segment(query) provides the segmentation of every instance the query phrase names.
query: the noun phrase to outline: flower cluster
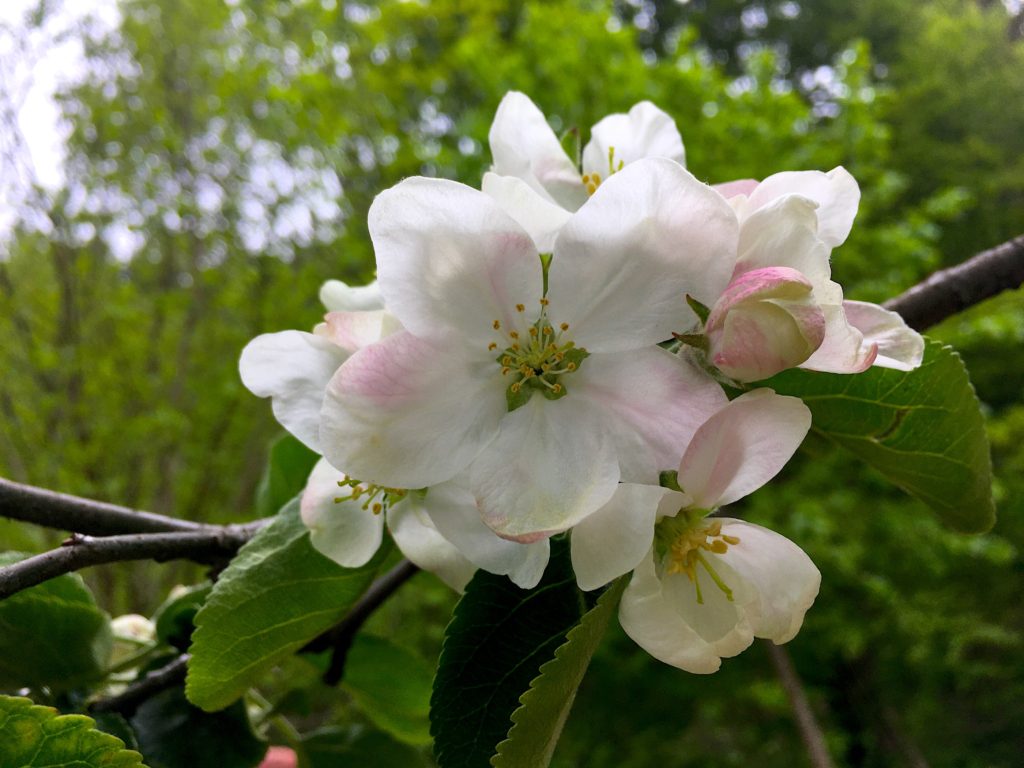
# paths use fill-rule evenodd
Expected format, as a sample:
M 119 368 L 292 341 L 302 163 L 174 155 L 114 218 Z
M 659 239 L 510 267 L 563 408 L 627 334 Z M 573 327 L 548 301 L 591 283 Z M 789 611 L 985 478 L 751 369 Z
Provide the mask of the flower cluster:
M 765 179 L 708 186 L 686 171 L 683 143 L 671 118 L 647 101 L 597 122 L 579 160 L 569 157 L 537 107 L 525 95 L 509 92 L 499 107 L 489 136 L 494 163 L 478 189 L 442 179 L 410 178 L 378 195 L 368 215 L 379 279 L 361 288 L 330 280 L 320 294 L 329 313 L 311 333 L 288 331 L 256 337 L 241 354 L 242 381 L 257 395 L 270 397 L 280 423 L 323 457 L 309 479 L 300 507 L 316 548 L 346 567 L 364 565 L 379 547 L 385 525 L 406 557 L 460 590 L 476 568 L 507 576 L 524 589 L 538 584 L 548 560 L 550 536 L 568 532 L 578 586 L 590 591 L 633 571 L 619 610 L 625 632 L 658 659 L 693 672 L 710 672 L 761 636 L 783 643 L 795 635 L 818 590 L 820 574 L 800 548 L 771 530 L 716 514 L 776 476 L 810 429 L 810 412 L 800 400 L 750 385 L 791 367 L 855 374 L 874 364 L 907 369 L 919 365 L 924 342 L 895 315 L 871 304 L 847 302 L 830 273 L 830 253 L 850 232 L 859 199 L 858 185 L 845 170 L 780 173 Z M 730 402 L 722 385 L 748 391 Z

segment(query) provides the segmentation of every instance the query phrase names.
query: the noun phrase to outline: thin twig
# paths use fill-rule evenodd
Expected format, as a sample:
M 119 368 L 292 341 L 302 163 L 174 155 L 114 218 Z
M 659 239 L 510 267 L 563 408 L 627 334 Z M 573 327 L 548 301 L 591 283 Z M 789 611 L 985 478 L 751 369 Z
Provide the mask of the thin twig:
M 88 707 L 89 711 L 96 713 L 103 712 L 115 712 L 130 718 L 140 705 L 153 696 L 177 685 L 185 680 L 187 665 L 190 655 L 185 652 L 168 664 L 147 674 L 128 685 L 123 692 L 115 696 L 94 701 Z
M 332 648 L 332 655 L 330 664 L 322 679 L 326 685 L 337 685 L 343 676 L 346 659 L 356 634 L 373 612 L 407 581 L 420 570 L 416 565 L 405 559 L 372 584 L 360 599 L 339 623 L 308 643 L 302 650 L 310 652 L 318 652 Z
M 208 564 L 215 564 L 230 558 L 255 532 L 263 521 L 243 526 L 210 526 L 209 530 L 168 533 L 135 534 L 97 538 L 75 534 L 56 549 L 27 558 L 11 565 L 0 568 L 0 600 L 58 576 L 90 566 L 114 562 L 151 559 L 160 562 L 177 559 L 185 559 Z
M 786 650 L 770 641 L 764 641 L 773 665 L 793 710 L 795 719 L 811 763 L 814 768 L 835 768 L 827 748 L 823 732 L 815 717 L 799 677 Z
M 173 518 L 22 484 L 0 478 L 0 516 L 56 529 L 97 536 L 138 533 L 191 532 L 208 530 L 209 526 L 191 521 Z
M 983 252 L 958 265 L 935 273 L 925 280 L 885 303 L 885 307 L 900 314 L 911 328 L 923 330 L 982 301 L 1005 291 L 1015 289 L 1024 284 L 1024 234 Z

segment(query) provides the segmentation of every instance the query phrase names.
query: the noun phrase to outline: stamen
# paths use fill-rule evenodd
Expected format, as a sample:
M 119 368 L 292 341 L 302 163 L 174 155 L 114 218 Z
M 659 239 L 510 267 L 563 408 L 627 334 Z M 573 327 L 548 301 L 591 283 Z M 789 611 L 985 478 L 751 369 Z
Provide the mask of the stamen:
M 562 332 L 568 331 L 569 327 L 568 323 L 563 322 L 562 324 L 561 322 L 560 328 Z
M 490 351 L 494 351 L 497 347 L 498 346 L 496 342 L 491 342 L 488 346 L 488 350 Z
M 494 330 L 500 330 L 501 326 L 500 320 L 496 319 L 493 322 L 492 326 Z
M 541 298 L 539 301 L 542 306 L 546 307 L 550 304 L 549 300 L 545 297 L 546 298 Z
M 522 304 L 516 304 L 516 310 L 521 313 L 525 311 L 525 306 Z

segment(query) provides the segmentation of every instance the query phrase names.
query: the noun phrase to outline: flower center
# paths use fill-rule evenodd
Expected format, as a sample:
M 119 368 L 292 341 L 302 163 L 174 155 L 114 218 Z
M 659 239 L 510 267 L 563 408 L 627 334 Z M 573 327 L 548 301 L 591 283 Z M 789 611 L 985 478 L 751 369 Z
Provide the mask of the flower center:
M 733 594 L 704 553 L 708 552 L 723 556 L 730 546 L 737 546 L 741 540 L 737 537 L 722 533 L 722 524 L 720 520 L 705 520 L 699 510 L 685 510 L 673 518 L 665 518 L 656 525 L 656 546 L 663 559 L 666 574 L 684 573 L 694 585 L 698 604 L 704 603 L 699 576 L 701 567 L 731 603 Z
M 363 482 L 346 476 L 343 480 L 338 481 L 338 487 L 349 489 L 348 493 L 334 499 L 335 504 L 349 500 L 358 501 L 363 498 L 362 509 L 370 511 L 377 516 L 406 496 L 408 490 L 391 488 Z
M 496 351 L 504 344 L 504 348 L 495 359 L 508 383 L 506 391 L 508 410 L 512 411 L 528 402 L 534 392 L 539 392 L 548 399 L 558 399 L 568 393 L 563 378 L 577 370 L 589 353 L 566 337 L 569 330 L 569 323 L 554 325 L 548 315 L 549 300 L 542 298 L 540 315 L 536 321 L 524 330 L 515 329 L 503 330 L 500 320 L 494 320 L 492 327 L 503 334 L 502 342 L 491 342 L 488 347 L 489 351 Z M 516 304 L 516 310 L 521 316 L 525 311 L 524 304 Z
M 582 175 L 581 179 L 589 195 L 593 195 L 602 183 L 602 178 L 600 174 L 596 172 Z M 615 150 L 613 146 L 609 147 L 608 158 L 608 163 L 609 167 L 608 176 L 613 175 L 616 171 L 621 170 L 624 166 L 624 161 L 620 159 L 616 165 L 615 160 Z

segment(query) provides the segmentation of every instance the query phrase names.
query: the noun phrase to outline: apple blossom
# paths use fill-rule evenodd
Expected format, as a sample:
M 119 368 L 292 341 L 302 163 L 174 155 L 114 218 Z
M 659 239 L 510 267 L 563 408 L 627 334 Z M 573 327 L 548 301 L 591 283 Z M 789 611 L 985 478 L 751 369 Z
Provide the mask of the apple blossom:
M 847 320 L 862 333 L 866 344 L 877 344 L 878 353 L 873 365 L 907 371 L 919 367 L 922 361 L 925 346 L 923 337 L 908 326 L 900 315 L 875 304 L 865 302 L 846 300 L 843 304 Z
M 676 489 L 622 485 L 610 503 L 578 525 L 572 532 L 571 554 L 578 581 L 582 589 L 594 589 L 633 568 L 633 575 L 620 604 L 620 622 L 628 635 L 655 657 L 690 672 L 715 672 L 722 657 L 735 655 L 750 645 L 755 635 L 782 643 L 794 637 L 819 588 L 820 574 L 804 553 L 787 539 L 762 527 L 729 518 L 708 517 L 712 512 L 751 493 L 776 475 L 796 450 L 810 426 L 810 413 L 800 400 L 762 389 L 743 394 L 707 420 L 698 430 L 679 464 Z
M 840 166 L 826 174 L 816 171 L 778 173 L 759 183 L 747 180 L 720 185 L 715 188 L 729 200 L 740 221 L 740 243 L 732 283 L 710 312 L 715 325 L 708 328 L 711 360 L 729 377 L 742 381 L 760 380 L 787 368 L 797 366 L 822 371 L 853 374 L 867 369 L 874 361 L 878 348 L 845 318 L 842 288 L 831 279 L 829 251 L 844 242 L 852 226 L 860 195 L 855 179 Z
M 671 160 L 647 159 L 633 163 L 607 180 L 561 229 L 546 269 L 530 236 L 487 195 L 460 184 L 437 179 L 411 178 L 378 196 L 369 212 L 382 297 L 405 329 L 359 351 L 343 363 L 329 385 L 319 428 L 323 452 L 332 465 L 366 482 L 404 490 L 436 486 L 467 471 L 469 488 L 485 522 L 502 536 L 528 542 L 571 527 L 609 500 L 620 480 L 656 483 L 658 469 L 676 460 L 700 424 L 725 401 L 720 388 L 693 365 L 654 346 L 694 315 L 679 298 L 688 294 L 707 301 L 721 293 L 731 274 L 736 234 L 735 217 L 723 199 Z
M 685 165 L 685 151 L 678 130 L 670 117 L 647 100 L 634 105 L 629 112 L 609 115 L 593 126 L 590 139 L 582 152 L 582 172 L 577 166 L 578 159 L 569 157 L 538 107 L 524 94 L 513 91 L 505 95 L 496 112 L 489 134 L 493 163 L 491 170 L 483 176 L 482 190 L 489 195 L 531 235 L 542 252 L 549 252 L 560 229 L 605 179 L 626 165 L 642 158 L 663 157 Z

